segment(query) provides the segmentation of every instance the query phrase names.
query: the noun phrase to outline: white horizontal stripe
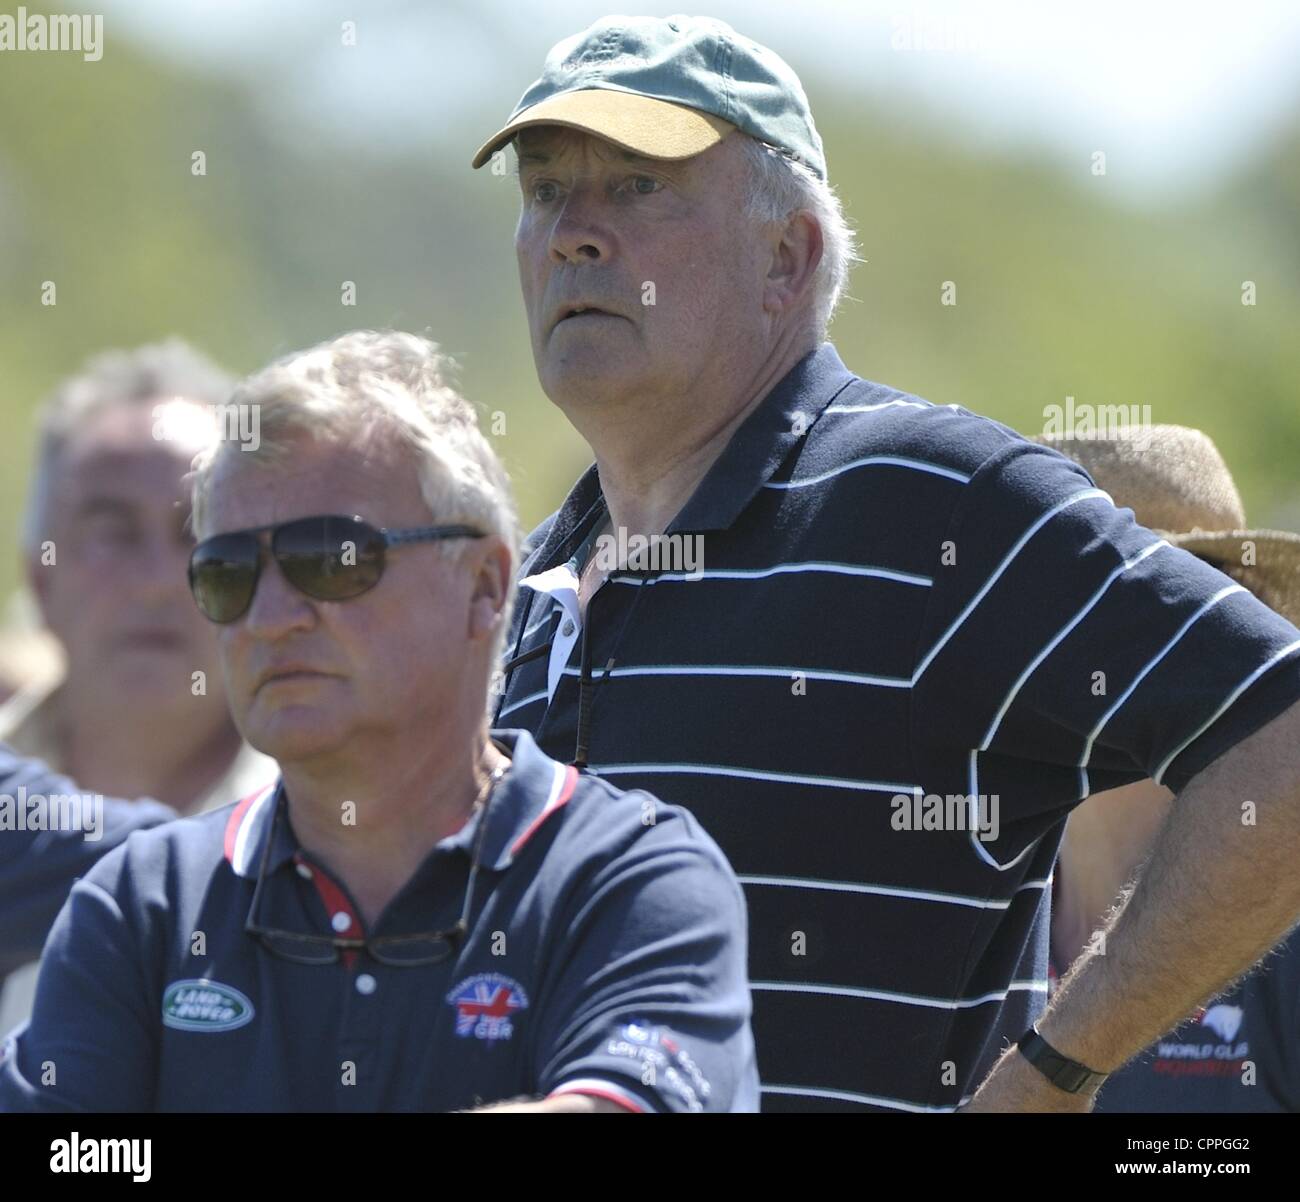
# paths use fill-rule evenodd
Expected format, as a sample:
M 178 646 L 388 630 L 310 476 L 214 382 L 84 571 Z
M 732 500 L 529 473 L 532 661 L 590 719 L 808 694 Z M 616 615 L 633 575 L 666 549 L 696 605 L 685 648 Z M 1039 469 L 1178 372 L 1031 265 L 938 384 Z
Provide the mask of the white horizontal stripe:
M 1110 496 L 1100 489 L 1092 488 L 1077 491 L 1038 517 L 1006 554 L 976 594 L 934 645 L 918 666 L 913 676 L 913 684 L 918 681 L 938 653 L 971 614 L 1029 540 L 1043 525 L 1065 509 L 1087 499 L 1100 498 L 1111 502 Z
M 763 487 L 768 489 L 783 490 L 807 487 L 824 481 L 859 467 L 879 465 L 899 466 L 951 479 L 964 484 L 970 481 L 969 475 L 933 464 L 904 457 L 890 456 L 868 456 L 838 466 L 826 472 L 809 477 L 785 482 L 766 482 Z
M 1000 872 L 1004 872 L 1016 866 L 1040 846 L 1043 836 L 1034 839 L 1014 857 L 1005 863 L 999 861 L 984 847 L 983 842 L 979 837 L 978 822 L 978 770 L 977 761 L 979 749 L 971 749 L 969 756 L 968 781 L 968 805 L 972 818 L 968 826 L 970 832 L 968 839 L 980 858 L 989 866 L 994 868 Z
M 803 878 L 743 875 L 736 877 L 742 885 L 804 888 L 828 891 L 885 896 L 963 906 L 980 909 L 1003 910 L 1008 909 L 1013 899 L 988 899 L 937 892 L 849 882 L 827 881 Z M 1046 879 L 1025 882 L 1017 888 L 1016 893 L 1043 888 L 1049 883 Z
M 764 1085 L 759 1092 L 765 1094 L 798 1096 L 859 1103 L 914 1113 L 950 1113 L 970 1101 L 969 1097 L 963 1099 L 958 1104 L 949 1106 L 930 1106 L 906 1102 L 901 1100 L 837 1090 L 778 1085 Z
M 831 406 L 823 411 L 825 415 L 872 412 L 892 407 L 911 407 L 928 409 L 933 407 L 932 403 L 897 399 L 869 405 L 855 405 Z
M 1137 688 L 1142 681 L 1169 653 L 1186 634 L 1197 621 L 1222 600 L 1233 593 L 1247 592 L 1242 586 L 1235 584 L 1222 588 L 1189 617 L 1164 647 L 1145 664 L 1127 687 L 1107 710 L 1087 737 L 1079 765 L 1085 769 L 1090 761 L 1091 752 L 1097 738 L 1113 716 Z
M 856 998 L 951 1011 L 973 1008 L 994 1001 L 1003 1002 L 1010 992 L 1033 991 L 1047 993 L 1048 981 L 1039 982 L 1012 982 L 1006 990 L 991 992 L 976 998 L 962 999 L 950 999 L 851 987 L 785 982 L 751 981 L 751 990 L 769 992 L 798 993 Z
M 1008 988 L 1008 992 L 1048 992 L 1050 988 L 1050 984 L 1047 980 L 1039 981 L 1035 980 L 1033 981 L 1012 981 Z
M 1178 747 L 1162 762 L 1153 778 L 1157 783 L 1161 783 L 1163 775 L 1169 766 L 1183 751 L 1212 725 L 1257 678 L 1282 659 L 1300 649 L 1300 639 L 1283 648 L 1268 660 L 1253 671 L 1233 692 L 1213 715 L 1192 735 Z
M 502 718 L 507 714 L 531 704 L 547 696 L 547 691 L 544 689 L 524 697 L 503 708 L 499 713 L 498 718 Z
M 878 578 L 925 587 L 933 587 L 932 578 L 886 568 L 820 561 L 780 564 L 758 569 L 708 569 L 695 572 L 666 572 L 647 578 L 616 573 L 609 576 L 610 582 L 639 585 L 666 582 L 696 581 L 714 579 L 757 579 L 784 574 L 814 572 Z
M 1131 558 L 1116 567 L 1088 600 L 1065 625 L 1061 627 L 1028 664 L 1009 690 L 992 720 L 978 749 L 987 750 L 1003 718 L 1030 675 L 1040 666 L 1043 661 L 1095 607 L 1114 582 L 1125 572 L 1147 558 L 1162 547 L 1171 547 L 1164 539 L 1149 544 Z
M 907 793 L 916 791 L 920 786 L 901 783 L 863 781 L 840 778 L 771 772 L 718 765 L 651 763 L 636 764 L 588 765 L 592 773 L 603 776 L 630 774 L 652 774 L 722 776 L 861 791 Z
M 767 677 L 788 679 L 798 675 L 806 679 L 894 688 L 910 689 L 912 683 L 906 678 L 868 675 L 807 668 L 758 665 L 645 665 L 641 666 L 618 666 L 611 670 L 592 669 L 592 678 L 606 676 L 738 676 Z M 581 675 L 581 668 L 568 667 L 563 670 L 564 675 L 576 677 Z
M 979 746 L 970 752 L 970 796 L 973 813 L 978 791 L 978 776 L 977 757 L 979 752 L 988 749 L 1004 717 L 1028 679 L 1047 657 L 1079 624 L 1096 606 L 1112 585 L 1126 572 L 1168 544 L 1164 539 L 1159 539 L 1145 546 L 1133 556 L 1117 565 L 1078 611 L 1053 636 L 1026 666 L 1007 693 L 995 714 Z M 969 843 L 978 857 L 991 867 L 1003 872 L 1016 865 L 1037 846 L 1037 839 L 1009 861 L 1002 863 L 984 845 L 973 822 L 970 827 Z

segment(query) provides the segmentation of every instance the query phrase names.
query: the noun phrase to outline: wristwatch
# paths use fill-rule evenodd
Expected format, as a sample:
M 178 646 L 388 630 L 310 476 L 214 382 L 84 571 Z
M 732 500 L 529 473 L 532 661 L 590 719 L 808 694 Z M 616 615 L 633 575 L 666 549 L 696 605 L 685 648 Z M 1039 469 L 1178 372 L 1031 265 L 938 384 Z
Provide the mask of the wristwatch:
M 1031 1026 L 1019 1040 L 1017 1046 L 1022 1055 L 1055 1086 L 1069 1093 L 1077 1093 L 1096 1089 L 1108 1078 L 1108 1073 L 1096 1072 L 1058 1052 Z

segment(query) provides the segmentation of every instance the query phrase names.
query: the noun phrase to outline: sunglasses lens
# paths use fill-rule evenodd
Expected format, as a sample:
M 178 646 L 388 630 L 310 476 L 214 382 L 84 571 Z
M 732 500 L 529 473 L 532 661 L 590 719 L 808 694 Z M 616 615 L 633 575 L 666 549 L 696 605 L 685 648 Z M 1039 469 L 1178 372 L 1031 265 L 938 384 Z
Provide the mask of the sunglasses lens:
M 189 576 L 191 591 L 201 612 L 212 621 L 223 624 L 234 621 L 248 608 L 256 583 L 258 568 L 258 545 L 255 537 L 247 534 L 232 533 L 207 539 L 194 548 L 190 559 Z
M 273 543 L 274 555 L 286 578 L 307 595 L 323 600 L 338 600 L 358 596 L 374 586 L 382 575 L 384 564 L 384 538 L 376 529 L 356 519 L 339 517 L 313 517 L 287 523 L 276 531 Z

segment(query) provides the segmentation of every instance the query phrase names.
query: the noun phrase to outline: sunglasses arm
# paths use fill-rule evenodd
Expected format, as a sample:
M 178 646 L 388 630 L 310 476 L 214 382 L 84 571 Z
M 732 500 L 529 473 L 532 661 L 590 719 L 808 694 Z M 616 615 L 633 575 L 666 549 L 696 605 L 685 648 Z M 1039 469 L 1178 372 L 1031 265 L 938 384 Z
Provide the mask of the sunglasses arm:
M 460 525 L 436 526 L 415 528 L 399 531 L 381 531 L 387 546 L 394 546 L 409 543 L 456 538 L 482 538 L 487 536 L 482 532 L 470 526 Z

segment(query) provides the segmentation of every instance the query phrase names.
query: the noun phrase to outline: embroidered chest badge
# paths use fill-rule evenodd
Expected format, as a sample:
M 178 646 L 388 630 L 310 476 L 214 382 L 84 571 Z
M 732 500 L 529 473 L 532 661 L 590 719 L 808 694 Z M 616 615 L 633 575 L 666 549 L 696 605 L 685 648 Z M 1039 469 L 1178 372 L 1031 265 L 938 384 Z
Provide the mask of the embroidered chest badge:
M 471 1037 L 490 1042 L 510 1039 L 515 1031 L 511 1016 L 528 1007 L 528 999 L 522 987 L 509 977 L 496 973 L 485 973 L 471 976 L 454 987 L 445 1000 L 456 1009 L 456 1035 L 466 1038 Z
M 236 1029 L 250 1022 L 254 1016 L 255 1010 L 249 998 L 233 987 L 207 979 L 187 979 L 172 982 L 165 990 L 162 1002 L 162 1018 L 164 1025 L 180 1030 L 213 1033 Z

